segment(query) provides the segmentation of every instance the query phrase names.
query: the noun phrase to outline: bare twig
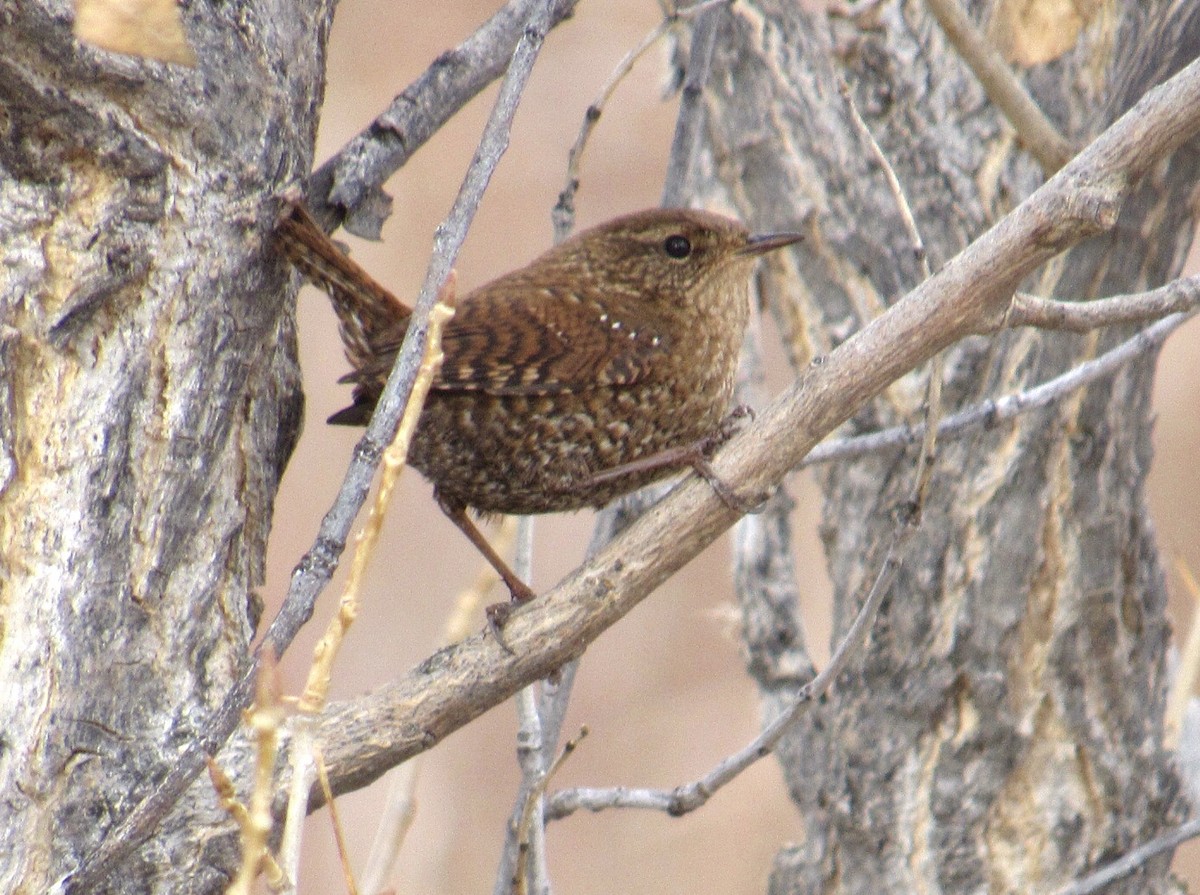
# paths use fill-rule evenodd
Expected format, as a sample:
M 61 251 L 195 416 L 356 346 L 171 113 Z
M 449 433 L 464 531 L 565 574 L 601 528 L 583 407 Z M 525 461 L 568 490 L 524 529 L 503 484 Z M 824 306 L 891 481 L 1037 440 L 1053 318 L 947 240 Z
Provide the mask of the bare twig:
M 357 616 L 362 582 L 368 563 L 374 552 L 395 486 L 406 463 L 409 449 L 425 400 L 443 360 L 440 337 L 443 327 L 452 316 L 456 292 L 456 276 L 451 269 L 439 290 L 437 302 L 429 313 L 428 337 L 413 386 L 395 435 L 383 454 L 383 470 L 377 492 L 366 521 L 358 536 L 349 576 L 336 613 L 329 621 L 324 635 L 317 645 L 303 692 L 298 702 L 289 761 L 292 767 L 291 788 L 280 850 L 281 858 L 290 879 L 298 880 L 298 867 L 308 796 L 314 775 L 319 769 L 311 730 L 312 720 L 325 706 L 334 663 L 347 632 Z
M 347 632 L 358 614 L 360 593 L 367 566 L 375 551 L 392 494 L 407 460 L 408 453 L 426 398 L 443 360 L 440 337 L 443 327 L 453 315 L 456 285 L 455 273 L 452 269 L 440 289 L 437 302 L 429 314 L 428 336 L 412 389 L 395 435 L 383 455 L 380 482 L 366 522 L 358 535 L 348 578 L 335 616 L 330 620 L 325 633 L 314 652 L 314 659 L 297 709 L 300 713 L 312 714 L 324 707 L 332 674 L 332 667 Z
M 418 757 L 398 768 L 392 777 L 384 809 L 377 826 L 375 838 L 362 874 L 362 889 L 369 895 L 375 895 L 383 890 L 387 879 L 391 873 L 402 844 L 415 817 L 416 809 L 415 793 L 420 761 Z
M 693 27 L 691 52 L 672 144 L 661 204 L 668 208 L 682 206 L 689 193 L 691 172 L 703 119 L 702 93 L 708 79 L 718 24 L 727 10 L 721 7 L 707 9 L 697 18 Z
M 256 745 L 255 780 L 248 807 L 241 821 L 242 862 L 237 875 L 227 891 L 232 895 L 248 895 L 266 855 L 267 841 L 272 825 L 271 806 L 279 729 L 284 716 L 280 698 L 276 667 L 272 655 L 266 654 L 260 666 L 256 694 L 256 706 L 247 719 L 254 732 Z M 294 871 L 287 876 L 293 881 L 296 877 Z
M 1081 364 L 1038 386 L 999 398 L 978 403 L 955 413 L 943 420 L 939 426 L 939 439 L 960 437 L 973 428 L 993 425 L 1054 402 L 1075 391 L 1112 374 L 1138 356 L 1156 348 L 1192 315 L 1174 314 L 1150 326 L 1096 358 Z M 923 437 L 922 427 L 897 426 L 869 434 L 825 441 L 813 448 L 797 467 L 801 468 L 822 463 L 847 460 L 911 445 Z
M 1004 60 L 978 31 L 957 0 L 927 0 L 928 5 L 951 43 L 979 80 L 986 93 L 1012 125 L 1025 148 L 1035 157 L 1047 176 L 1056 172 L 1075 154 L 1074 149 L 1034 101 Z
M 643 37 L 641 41 L 620 61 L 600 90 L 596 98 L 587 108 L 580 131 L 569 153 L 566 181 L 552 213 L 556 242 L 563 239 L 573 230 L 575 206 L 574 201 L 580 182 L 580 169 L 583 153 L 591 134 L 599 120 L 608 101 L 618 85 L 628 74 L 636 62 L 679 21 L 696 15 L 718 5 L 726 5 L 733 0 L 705 0 L 685 9 L 664 12 L 664 19 Z
M 646 808 L 664 811 L 672 816 L 679 816 L 703 806 L 712 795 L 760 759 L 770 754 L 789 727 L 818 699 L 830 688 L 853 654 L 864 641 L 882 601 L 894 581 L 901 565 L 896 555 L 917 527 L 905 524 L 897 532 L 866 599 L 846 634 L 835 650 L 827 666 L 810 681 L 799 688 L 789 708 L 770 721 L 756 738 L 740 751 L 724 759 L 702 778 L 669 790 L 638 789 L 624 787 L 608 789 L 575 789 L 558 792 L 549 797 L 546 809 L 547 819 L 560 819 L 582 808 L 595 811 L 611 808 Z
M 939 424 L 943 414 L 942 390 L 944 367 L 942 354 L 932 357 L 927 377 L 926 397 L 922 443 L 918 458 L 910 500 L 914 513 L 919 518 L 926 501 L 932 479 L 933 467 L 936 459 Z M 881 168 L 901 215 L 901 219 L 912 243 L 912 250 L 923 280 L 932 276 L 926 249 L 900 181 L 889 161 L 860 114 L 847 83 L 842 79 L 838 87 L 848 106 L 852 121 L 861 138 L 866 142 Z
M 852 122 L 859 136 L 867 145 L 883 172 L 885 178 L 911 242 L 914 259 L 918 264 L 923 280 L 928 279 L 931 273 L 925 246 L 903 188 L 895 171 L 861 114 L 855 102 L 848 83 L 839 77 L 839 91 L 848 108 Z
M 530 892 L 549 892 L 548 870 L 545 860 L 544 825 L 532 823 L 529 819 L 542 813 L 531 811 L 530 802 L 540 804 L 545 789 L 539 782 L 544 778 L 558 734 L 556 729 L 553 742 L 548 739 L 539 710 L 536 684 L 532 684 L 517 693 L 516 704 L 518 721 L 517 756 L 521 774 L 521 780 L 506 832 L 494 888 L 495 895 Z M 532 547 L 533 519 L 524 516 L 519 519 L 513 570 L 524 581 L 532 580 Z
M 437 290 L 446 279 L 495 166 L 506 148 L 512 119 L 557 5 L 553 0 L 539 0 L 522 32 L 492 113 L 450 213 L 436 232 L 434 252 L 401 351 L 365 435 L 359 442 L 336 499 L 321 524 L 315 543 L 296 566 L 284 604 L 265 634 L 257 655 L 268 649 L 281 656 L 311 614 L 315 601 L 331 578 L 356 515 L 363 504 L 385 443 L 390 441 L 415 380 Z M 241 713 L 250 700 L 257 659 L 243 674 L 201 735 L 186 748 L 162 782 L 107 836 L 99 848 L 60 884 L 66 892 L 86 892 L 104 879 L 129 852 L 147 838 L 204 766 L 204 755 L 217 753 L 236 727 Z
M 339 859 L 343 874 L 343 879 L 348 895 L 358 895 L 360 889 L 355 883 L 353 872 L 350 863 L 344 832 L 336 802 L 330 787 L 327 770 L 323 757 L 319 750 L 314 750 L 314 758 L 318 781 L 324 795 L 329 813 Z
M 237 799 L 234 784 L 215 761 L 209 757 L 207 764 L 209 775 L 221 807 L 228 812 L 241 829 L 247 829 L 251 822 L 246 806 Z M 282 870 L 271 853 L 264 849 L 261 853 L 261 862 L 260 869 L 272 891 L 280 891 L 288 884 Z
M 473 34 L 454 49 L 442 54 L 419 78 L 403 90 L 373 122 L 312 174 L 306 195 L 312 213 L 328 233 L 344 223 L 355 234 L 376 240 L 390 203 L 381 195 L 382 184 L 455 114 L 490 83 L 505 72 L 535 6 L 541 6 L 541 0 L 511 0 Z M 552 8 L 548 28 L 552 28 L 571 16 L 578 0 L 557 0 Z
M 1171 851 L 1184 842 L 1200 835 L 1200 818 L 1195 818 L 1181 824 L 1173 830 L 1154 839 L 1135 849 L 1098 871 L 1059 890 L 1055 895 L 1088 895 L 1101 889 L 1109 883 L 1136 870 L 1152 859 L 1163 853 Z
M 416 805 L 415 791 L 419 772 L 421 755 L 397 769 L 391 781 L 372 847 L 363 872 L 363 890 L 371 895 L 382 891 L 395 863 L 404 839 L 415 817 Z M 472 626 L 477 624 L 478 612 L 492 587 L 501 580 L 490 562 L 482 561 L 474 582 L 458 595 L 444 628 L 443 643 L 455 643 L 467 636 Z M 491 544 L 502 556 L 511 550 L 518 528 L 518 516 L 504 516 Z M 520 573 L 524 580 L 531 580 L 530 576 Z
M 1009 308 L 997 324 L 996 329 L 1023 326 L 1078 332 L 1085 332 L 1104 326 L 1141 323 L 1162 318 L 1173 313 L 1190 311 L 1200 305 L 1200 274 L 1176 280 L 1159 288 L 1142 292 L 1083 302 L 1060 301 L 1021 293 L 1015 295 Z

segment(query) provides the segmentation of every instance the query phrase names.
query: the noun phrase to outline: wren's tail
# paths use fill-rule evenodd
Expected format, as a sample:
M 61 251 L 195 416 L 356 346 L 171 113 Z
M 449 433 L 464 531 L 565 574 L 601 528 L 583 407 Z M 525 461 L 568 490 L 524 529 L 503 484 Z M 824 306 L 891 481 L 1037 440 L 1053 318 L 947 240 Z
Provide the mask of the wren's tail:
M 377 346 L 400 343 L 407 328 L 411 310 L 361 268 L 326 235 L 302 203 L 294 202 L 288 205 L 275 231 L 276 242 L 291 262 L 315 285 L 329 295 L 340 324 L 340 331 L 347 357 L 356 373 L 364 371 L 378 355 Z M 370 414 L 371 406 L 362 407 L 357 393 L 355 405 L 339 412 L 330 422 L 362 426 Z M 348 378 L 353 381 L 359 377 L 352 373 Z

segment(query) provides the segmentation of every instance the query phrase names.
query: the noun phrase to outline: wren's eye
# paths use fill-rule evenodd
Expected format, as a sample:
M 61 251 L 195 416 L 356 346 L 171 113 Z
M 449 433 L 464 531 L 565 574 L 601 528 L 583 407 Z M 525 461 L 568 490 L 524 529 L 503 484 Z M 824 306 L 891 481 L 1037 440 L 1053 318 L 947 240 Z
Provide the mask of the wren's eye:
M 691 242 L 684 236 L 677 233 L 666 238 L 663 244 L 664 251 L 671 257 L 677 259 L 682 259 L 688 257 L 692 251 L 692 247 Z

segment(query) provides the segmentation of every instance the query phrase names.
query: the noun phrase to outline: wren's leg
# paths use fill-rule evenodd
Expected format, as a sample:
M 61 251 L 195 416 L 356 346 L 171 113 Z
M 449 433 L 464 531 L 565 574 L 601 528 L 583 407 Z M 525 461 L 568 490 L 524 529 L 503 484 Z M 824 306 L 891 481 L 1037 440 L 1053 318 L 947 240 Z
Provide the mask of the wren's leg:
M 737 420 L 747 416 L 753 417 L 752 409 L 744 405 L 740 405 L 724 418 L 713 433 L 689 444 L 665 450 L 640 459 L 602 471 L 591 478 L 587 484 L 592 485 L 610 482 L 630 474 L 659 470 L 679 470 L 688 466 L 708 482 L 718 496 L 730 509 L 743 514 L 752 512 L 763 504 L 767 498 L 749 499 L 740 496 L 716 474 L 708 460 L 712 452 L 726 442 L 737 431 Z
M 512 602 L 517 603 L 527 602 L 535 597 L 534 593 L 512 570 L 493 548 L 470 519 L 464 506 L 449 500 L 435 491 L 435 496 L 442 510 L 488 561 L 509 589 Z M 486 609 L 489 626 L 502 646 L 509 649 L 499 632 L 508 616 L 511 604 L 496 604 Z

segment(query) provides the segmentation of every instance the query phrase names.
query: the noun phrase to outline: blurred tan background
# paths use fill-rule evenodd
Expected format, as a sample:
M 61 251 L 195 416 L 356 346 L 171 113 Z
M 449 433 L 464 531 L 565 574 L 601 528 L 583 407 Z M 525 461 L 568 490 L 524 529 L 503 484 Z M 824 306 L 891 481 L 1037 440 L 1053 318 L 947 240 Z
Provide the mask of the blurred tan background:
M 572 736 L 585 723 L 592 732 L 554 781 L 555 785 L 671 786 L 696 777 L 753 736 L 757 727 L 756 696 L 742 669 L 736 636 L 726 543 L 721 540 L 599 641 L 584 658 L 566 728 Z M 583 813 L 549 827 L 550 876 L 561 894 L 684 891 L 696 893 L 764 893 L 774 851 L 803 835 L 769 758 L 716 796 L 705 808 L 679 820 L 644 812 Z M 622 56 L 660 20 L 655 0 L 583 0 L 575 17 L 550 33 L 518 114 L 508 149 L 456 265 L 463 291 L 531 259 L 551 243 L 550 211 L 564 182 L 567 155 L 588 104 Z M 362 692 L 410 668 L 436 647 L 455 597 L 482 561 L 431 500 L 431 487 L 415 473 L 405 474 L 365 591 L 361 614 L 341 654 L 335 677 L 335 698 Z M 517 777 L 514 755 L 515 713 L 511 704 L 496 709 L 424 756 L 417 793 L 418 810 L 393 884 L 399 893 L 489 892 Z M 500 1 L 428 3 L 342 0 L 331 36 L 328 85 L 317 156 L 318 165 L 358 132 L 441 52 L 457 44 L 492 13 Z M 279 494 L 264 594 L 273 613 L 338 486 L 359 431 L 323 425 L 324 418 L 349 402 L 349 389 L 335 381 L 347 368 L 327 300 L 308 288 L 300 295 L 301 351 L 307 396 L 306 427 Z M 617 91 L 590 142 L 577 201 L 579 227 L 658 203 L 676 104 L 660 100 L 666 49 L 652 50 Z M 355 257 L 399 295 L 411 301 L 423 278 L 433 231 L 450 206 L 494 96 L 493 87 L 445 128 L 387 185 L 396 202 L 381 245 L 350 239 Z M 1196 528 L 1198 417 L 1200 326 L 1195 321 L 1166 346 L 1160 377 L 1152 497 L 1163 550 L 1200 570 Z M 828 585 L 816 538 L 817 496 L 807 476 L 796 475 L 788 487 L 799 503 L 795 523 L 810 648 L 819 662 L 828 655 Z M 591 530 L 591 514 L 538 518 L 534 588 L 550 586 L 578 563 Z M 326 811 L 309 820 L 303 892 L 344 892 Z M 356 873 L 368 854 L 387 781 L 338 801 Z M 340 574 L 283 664 L 295 691 L 315 640 L 335 603 Z M 1172 579 L 1179 618 L 1190 620 L 1190 601 Z

